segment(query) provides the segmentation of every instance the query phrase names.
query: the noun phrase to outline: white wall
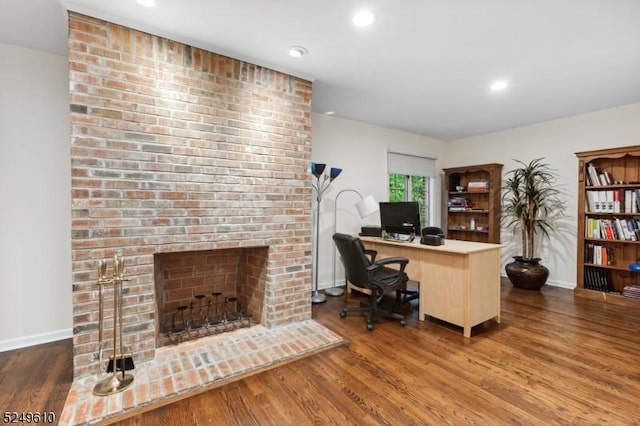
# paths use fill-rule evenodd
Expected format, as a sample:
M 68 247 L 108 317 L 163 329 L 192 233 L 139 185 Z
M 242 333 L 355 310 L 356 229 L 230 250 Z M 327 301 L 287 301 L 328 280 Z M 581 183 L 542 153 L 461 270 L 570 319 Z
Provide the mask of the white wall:
M 346 119 L 314 113 L 312 117 L 312 160 L 317 163 L 326 163 L 328 167 L 338 167 L 343 169 L 342 173 L 334 182 L 325 194 L 321 203 L 320 224 L 320 236 L 318 288 L 331 287 L 333 282 L 334 245 L 331 237 L 333 233 L 335 197 L 343 189 L 354 189 L 364 196 L 371 195 L 378 201 L 388 201 L 387 151 L 390 147 L 399 152 L 419 154 L 437 159 L 436 164 L 437 170 L 442 167 L 439 159 L 444 155 L 445 145 L 443 141 L 423 136 L 384 128 Z M 360 198 L 356 193 L 346 192 L 341 194 L 338 200 L 337 232 L 358 233 L 361 226 L 366 224 L 379 225 L 379 214 L 374 214 L 367 218 L 361 220 L 354 205 Z M 336 280 L 338 285 L 344 284 L 344 272 L 340 260 L 336 257 Z M 440 189 L 440 179 L 436 183 L 436 201 L 441 200 Z M 440 205 L 436 206 L 435 225 L 440 223 Z
M 0 301 L 4 302 L 0 314 L 0 351 L 70 336 L 72 327 L 70 238 L 71 232 L 67 58 L 0 43 L 0 155 L 0 272 Z M 335 195 L 342 189 L 354 189 L 365 195 L 372 194 L 378 201 L 387 200 L 386 153 L 388 148 L 437 158 L 437 169 L 462 165 L 497 162 L 505 164 L 505 171 L 513 166 L 512 158 L 527 160 L 543 156 L 560 172 L 560 180 L 567 192 L 568 226 L 563 230 L 562 237 L 542 253 L 543 261 L 551 270 L 550 284 L 572 287 L 575 283 L 575 228 L 577 177 L 576 151 L 640 144 L 640 103 L 449 142 L 323 115 L 313 113 L 313 160 L 345 169 L 324 197 L 322 204 L 319 288 L 331 286 L 333 278 L 333 245 L 331 241 Z M 357 232 L 362 224 L 378 224 L 378 215 L 361 220 L 352 206 L 359 198 L 354 193 L 343 193 L 339 199 L 338 232 Z M 338 259 L 336 278 L 339 284 L 343 273 Z M 436 182 L 436 200 L 441 201 L 440 183 Z M 440 209 L 437 205 L 435 223 L 440 223 Z M 509 231 L 503 230 L 503 241 L 510 236 Z M 512 253 L 505 253 L 505 262 Z
M 0 197 L 2 204 L 0 211 L 0 324 L 0 351 L 71 336 L 72 318 L 71 290 L 70 209 L 70 172 L 68 100 L 68 71 L 66 58 L 37 51 L 0 43 L 0 162 Z
M 517 159 L 527 162 L 535 158 L 545 157 L 547 162 L 559 172 L 559 183 L 566 194 L 567 216 L 552 240 L 547 242 L 539 254 L 542 259 L 542 263 L 550 269 L 549 284 L 571 288 L 575 287 L 576 275 L 576 251 L 577 179 L 578 165 L 575 152 L 605 148 L 640 144 L 640 103 L 546 122 L 448 142 L 446 158 L 443 159 L 444 167 L 495 162 L 504 164 L 503 174 L 515 166 L 513 159 Z M 501 239 L 507 246 L 503 253 L 503 263 L 511 262 L 511 256 L 518 255 L 520 250 L 511 230 L 501 229 Z

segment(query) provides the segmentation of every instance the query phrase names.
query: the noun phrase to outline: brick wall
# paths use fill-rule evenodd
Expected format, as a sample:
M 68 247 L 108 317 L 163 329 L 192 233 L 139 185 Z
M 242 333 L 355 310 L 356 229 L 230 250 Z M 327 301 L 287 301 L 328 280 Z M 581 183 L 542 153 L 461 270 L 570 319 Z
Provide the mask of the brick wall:
M 263 324 L 270 327 L 311 317 L 311 191 L 308 170 L 311 153 L 311 82 L 124 27 L 70 12 L 69 17 L 69 54 L 72 181 L 72 248 L 74 348 L 74 377 L 96 372 L 98 314 L 96 262 L 118 253 L 124 257 L 129 282 L 125 284 L 124 333 L 137 361 L 153 358 L 155 350 L 157 312 L 154 279 L 154 254 L 260 246 L 269 247 L 264 290 Z

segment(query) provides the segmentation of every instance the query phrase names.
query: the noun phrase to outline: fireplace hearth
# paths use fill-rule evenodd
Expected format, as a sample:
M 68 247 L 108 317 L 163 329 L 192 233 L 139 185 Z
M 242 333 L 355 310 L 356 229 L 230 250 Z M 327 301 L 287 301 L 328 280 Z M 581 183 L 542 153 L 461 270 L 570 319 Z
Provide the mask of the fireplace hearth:
M 232 332 L 213 335 L 175 345 L 169 345 L 158 349 L 155 359 L 138 364 L 130 373 L 135 376 L 134 385 L 122 392 L 108 397 L 98 397 L 91 394 L 95 381 L 93 377 L 85 377 L 74 380 L 60 418 L 60 425 L 109 424 L 162 404 L 167 404 L 204 391 L 283 364 L 346 343 L 342 338 L 313 320 L 307 320 L 276 327 L 267 328 L 262 325 L 238 329 Z

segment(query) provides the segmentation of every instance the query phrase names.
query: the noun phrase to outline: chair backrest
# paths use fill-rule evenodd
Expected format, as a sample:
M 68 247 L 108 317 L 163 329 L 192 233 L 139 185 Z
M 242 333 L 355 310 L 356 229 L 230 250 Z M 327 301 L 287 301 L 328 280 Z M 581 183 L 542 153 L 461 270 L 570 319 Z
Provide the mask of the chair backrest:
M 422 235 L 439 235 L 443 237 L 444 237 L 444 233 L 442 229 L 438 227 L 433 226 L 429 226 L 422 229 Z
M 333 239 L 340 254 L 345 270 L 347 278 L 351 283 L 359 287 L 366 287 L 367 279 L 367 274 L 366 267 L 370 265 L 369 259 L 365 253 L 364 247 L 360 239 L 347 234 L 337 233 L 333 235 Z

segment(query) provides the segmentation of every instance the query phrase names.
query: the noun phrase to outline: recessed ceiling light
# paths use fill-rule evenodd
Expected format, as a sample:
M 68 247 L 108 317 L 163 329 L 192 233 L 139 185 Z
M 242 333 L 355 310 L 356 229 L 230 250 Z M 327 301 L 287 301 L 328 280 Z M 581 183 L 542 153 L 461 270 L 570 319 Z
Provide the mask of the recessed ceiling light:
M 503 80 L 493 82 L 490 87 L 492 91 L 501 91 L 507 88 L 508 86 L 508 82 Z
M 136 0 L 137 3 L 142 6 L 151 8 L 156 6 L 159 4 L 160 0 Z
M 326 111 L 324 114 L 329 116 L 334 115 L 337 113 L 334 111 Z
M 308 53 L 307 49 L 301 46 L 293 46 L 289 48 L 289 55 L 294 58 L 300 58 L 308 54 Z
M 358 12 L 353 16 L 352 21 L 355 26 L 360 27 L 366 27 L 372 25 L 375 20 L 375 15 L 371 12 L 367 10 L 363 10 Z

